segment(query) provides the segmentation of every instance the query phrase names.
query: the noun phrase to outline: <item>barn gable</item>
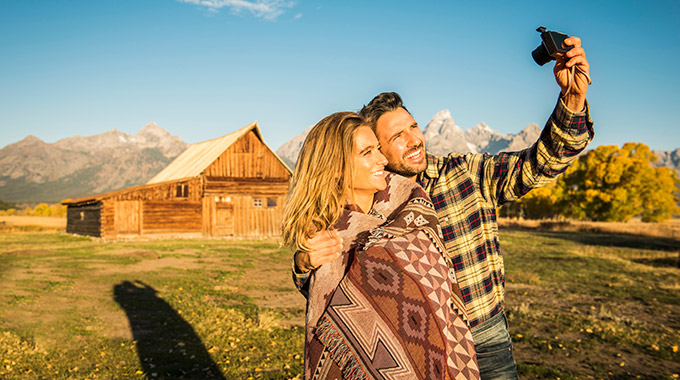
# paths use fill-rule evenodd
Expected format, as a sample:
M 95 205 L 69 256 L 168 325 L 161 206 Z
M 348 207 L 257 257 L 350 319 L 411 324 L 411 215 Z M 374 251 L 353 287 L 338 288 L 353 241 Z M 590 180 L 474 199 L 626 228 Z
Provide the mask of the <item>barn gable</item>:
M 255 130 L 250 130 L 239 138 L 207 167 L 203 173 L 209 177 L 251 178 L 270 179 L 283 179 L 288 180 L 291 175 L 290 170 L 270 148 L 264 143 Z
M 254 177 L 249 175 L 247 166 L 252 166 L 245 160 L 254 158 L 256 166 L 258 161 L 264 162 L 264 152 L 269 152 L 269 166 L 279 166 L 288 173 L 288 178 L 291 172 L 287 165 L 265 144 L 256 121 L 247 126 L 225 136 L 192 145 L 159 173 L 146 183 L 147 185 L 157 183 L 195 177 L 205 173 L 210 168 L 220 176 L 233 176 L 224 172 L 219 168 L 224 168 L 240 177 Z

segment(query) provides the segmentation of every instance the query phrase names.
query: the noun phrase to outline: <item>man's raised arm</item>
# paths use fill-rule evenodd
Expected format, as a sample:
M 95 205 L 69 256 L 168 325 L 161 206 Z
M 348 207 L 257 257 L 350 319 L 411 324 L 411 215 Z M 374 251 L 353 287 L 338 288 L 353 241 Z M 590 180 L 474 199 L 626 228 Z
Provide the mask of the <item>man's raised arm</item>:
M 556 81 L 562 90 L 556 106 L 538 140 L 533 146 L 522 151 L 501 153 L 495 156 L 481 155 L 465 155 L 469 170 L 486 199 L 496 206 L 518 199 L 530 190 L 544 185 L 554 180 L 557 176 L 565 171 L 592 139 L 594 135 L 590 118 L 586 95 L 589 82 L 589 65 L 579 37 L 569 37 L 564 44 L 574 47 L 566 53 L 556 58 L 554 72 Z M 571 68 L 578 65 L 577 69 Z

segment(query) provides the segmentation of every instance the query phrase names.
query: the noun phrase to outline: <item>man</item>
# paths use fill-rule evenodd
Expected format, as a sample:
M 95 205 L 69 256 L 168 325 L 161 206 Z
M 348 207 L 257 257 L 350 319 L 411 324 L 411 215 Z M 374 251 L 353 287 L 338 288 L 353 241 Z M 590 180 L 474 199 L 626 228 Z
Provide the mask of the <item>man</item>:
M 592 139 L 593 131 L 585 98 L 589 81 L 589 66 L 579 38 L 570 36 L 564 43 L 572 48 L 568 53 L 557 58 L 554 70 L 556 80 L 561 89 L 559 100 L 538 141 L 531 147 L 522 151 L 501 153 L 496 156 L 452 153 L 444 158 L 426 153 L 424 136 L 396 93 L 383 93 L 377 96 L 360 112 L 372 126 L 381 145 L 381 151 L 388 160 L 387 169 L 417 181 L 429 194 L 437 212 L 448 254 L 452 261 L 468 314 L 482 379 L 516 379 L 517 375 L 507 323 L 504 313 L 504 268 L 499 243 L 495 208 L 517 199 L 532 189 L 547 184 L 563 172 Z M 323 231 L 309 240 L 310 252 L 296 252 L 293 262 L 294 281 L 303 294 L 310 271 L 337 258 L 342 243 L 333 231 Z

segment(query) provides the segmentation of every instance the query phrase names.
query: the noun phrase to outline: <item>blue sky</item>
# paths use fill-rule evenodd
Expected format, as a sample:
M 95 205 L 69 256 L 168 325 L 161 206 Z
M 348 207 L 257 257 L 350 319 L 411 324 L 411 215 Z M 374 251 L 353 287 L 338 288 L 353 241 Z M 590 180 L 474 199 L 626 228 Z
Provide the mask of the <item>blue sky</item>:
M 541 41 L 535 29 L 540 25 L 581 37 L 591 65 L 592 84 L 588 96 L 596 131 L 594 146 L 640 141 L 655 149 L 670 150 L 680 147 L 680 124 L 674 112 L 680 101 L 680 1 L 512 1 L 457 2 L 270 0 L 161 0 L 35 1 L 1 0 L 0 5 L 0 147 L 32 134 L 48 142 L 75 135 L 94 135 L 114 128 L 133 135 L 151 120 L 189 143 L 220 137 L 257 119 L 267 143 L 275 149 L 332 112 L 358 109 L 381 91 L 398 91 L 417 121 L 424 127 L 436 112 L 449 108 L 457 124 L 466 129 L 482 122 L 504 133 L 517 133 L 529 123 L 544 124 L 555 103 L 559 91 L 548 66 L 538 67 L 529 54 Z

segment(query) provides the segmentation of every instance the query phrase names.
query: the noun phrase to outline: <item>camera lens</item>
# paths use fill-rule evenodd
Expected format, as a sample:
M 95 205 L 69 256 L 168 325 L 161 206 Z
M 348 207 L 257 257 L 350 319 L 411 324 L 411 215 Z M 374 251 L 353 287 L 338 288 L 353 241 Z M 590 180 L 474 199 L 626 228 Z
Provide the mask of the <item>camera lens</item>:
M 532 56 L 534 60 L 538 65 L 542 66 L 551 61 L 553 58 L 549 55 L 547 50 L 543 44 L 542 42 L 532 53 Z

